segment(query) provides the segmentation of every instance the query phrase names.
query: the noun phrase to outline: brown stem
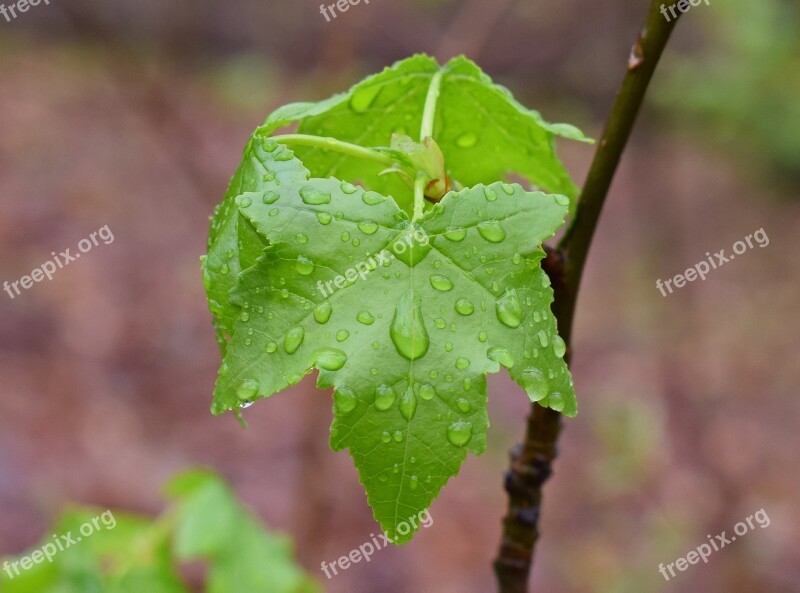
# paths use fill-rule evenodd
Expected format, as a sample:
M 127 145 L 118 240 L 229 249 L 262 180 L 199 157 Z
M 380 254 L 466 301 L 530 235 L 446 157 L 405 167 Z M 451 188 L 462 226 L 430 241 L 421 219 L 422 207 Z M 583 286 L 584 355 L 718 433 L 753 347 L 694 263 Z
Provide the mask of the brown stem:
M 552 280 L 555 298 L 552 310 L 557 319 L 560 333 L 568 345 L 567 360 L 570 356 L 571 334 L 579 286 L 591 243 L 606 197 L 651 79 L 678 18 L 667 21 L 660 11 L 662 0 L 652 0 L 645 26 L 633 46 L 624 78 L 613 105 L 579 199 L 579 207 L 572 225 L 556 250 L 550 250 L 542 265 Z M 509 497 L 508 511 L 503 521 L 503 533 L 499 554 L 494 564 L 500 593 L 527 593 L 529 576 L 532 564 L 535 544 L 539 536 L 538 521 L 540 515 L 543 485 L 552 472 L 552 464 L 557 452 L 557 441 L 561 426 L 561 414 L 533 403 L 527 424 L 524 442 L 511 451 L 511 466 L 505 477 L 505 488 Z

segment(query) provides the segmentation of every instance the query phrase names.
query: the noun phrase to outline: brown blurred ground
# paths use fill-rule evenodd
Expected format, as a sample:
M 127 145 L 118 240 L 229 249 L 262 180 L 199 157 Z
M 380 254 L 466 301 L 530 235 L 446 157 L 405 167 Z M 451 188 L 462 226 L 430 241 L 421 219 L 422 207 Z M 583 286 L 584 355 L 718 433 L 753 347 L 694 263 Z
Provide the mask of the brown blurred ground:
M 411 52 L 440 50 L 442 57 L 465 51 L 551 121 L 572 120 L 596 138 L 644 8 L 633 2 L 498 3 L 456 2 L 379 3 L 375 1 L 327 25 L 314 2 L 160 4 L 54 5 L 0 29 L 0 281 L 16 279 L 107 223 L 116 237 L 12 301 L 0 292 L 0 555 L 19 552 L 45 535 L 52 518 L 67 501 L 156 512 L 160 508 L 159 485 L 177 469 L 205 463 L 219 470 L 270 526 L 294 534 L 303 564 L 322 579 L 318 563 L 344 555 L 377 531 L 349 457 L 326 449 L 331 400 L 308 381 L 247 411 L 250 430 L 241 430 L 232 417 L 213 418 L 208 411 L 218 361 L 197 262 L 204 249 L 208 216 L 222 193 L 250 131 L 280 102 L 320 98 Z M 790 184 L 765 185 L 761 176 L 664 111 L 645 110 L 620 170 L 599 230 L 579 305 L 573 368 L 582 413 L 566 423 L 555 477 L 547 488 L 541 540 L 534 574 L 535 590 L 554 592 L 787 592 L 800 590 L 800 490 L 798 259 L 799 194 Z M 434 524 L 403 549 L 385 550 L 325 584 L 329 593 L 475 593 L 495 590 L 491 570 L 506 502 L 501 487 L 507 449 L 522 436 L 525 394 L 503 376 L 490 380 L 490 445 L 484 457 L 470 458 L 431 508 Z M 763 507 L 772 521 L 667 584 L 656 570 Z M 666 279 L 762 227 L 771 241 L 665 299 L 655 287 L 656 278 Z M 563 144 L 561 153 L 577 180 L 583 180 L 593 149 Z M 689 24 L 674 43 L 691 47 L 695 37 Z M 686 19 L 712 19 L 711 7 Z

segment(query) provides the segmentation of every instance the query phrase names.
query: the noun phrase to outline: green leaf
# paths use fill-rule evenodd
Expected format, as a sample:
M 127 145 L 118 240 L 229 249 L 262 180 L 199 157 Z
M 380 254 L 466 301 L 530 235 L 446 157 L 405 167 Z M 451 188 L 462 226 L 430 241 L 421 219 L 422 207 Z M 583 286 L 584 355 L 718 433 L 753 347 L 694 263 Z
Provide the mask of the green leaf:
M 399 62 L 354 86 L 349 92 L 337 95 L 319 103 L 296 103 L 279 108 L 265 121 L 264 130 L 270 133 L 297 120 L 299 133 L 333 137 L 363 146 L 388 147 L 393 134 L 415 135 L 419 132 L 428 88 L 434 75 L 442 71 L 441 87 L 433 136 L 441 148 L 451 177 L 462 186 L 493 183 L 514 172 L 542 189 L 570 196 L 572 214 L 577 190 L 554 152 L 555 136 L 582 141 L 590 141 L 575 127 L 565 124 L 548 124 L 537 112 L 526 108 L 516 101 L 508 90 L 496 84 L 467 58 L 459 57 L 440 67 L 434 59 L 424 55 L 418 55 Z M 317 148 L 297 147 L 295 152 L 316 177 L 335 176 L 342 179 L 359 180 L 368 188 L 393 197 L 405 209 L 410 212 L 411 194 L 396 176 L 380 176 L 383 166 L 358 162 L 339 154 Z
M 577 412 L 571 377 L 563 359 L 564 347 L 549 307 L 554 295 L 539 263 L 544 254 L 540 244 L 563 224 L 569 201 L 563 196 L 526 191 L 518 185 L 499 183 L 449 193 L 414 224 L 392 199 L 332 178 L 281 185 L 274 193 L 246 193 L 236 198 L 241 212 L 268 243 L 256 265 L 242 273 L 231 300 L 242 308 L 217 382 L 212 410 L 219 414 L 281 391 L 315 368 L 319 369 L 318 386 L 336 388 L 331 444 L 334 449 L 350 449 L 377 520 L 389 536 L 401 543 L 412 536 L 397 529 L 427 507 L 450 477 L 456 474 L 468 451 L 482 453 L 487 439 L 486 375 L 504 365 L 532 400 L 572 416 Z
M 208 253 L 202 259 L 203 277 L 210 309 L 213 317 L 218 342 L 224 353 L 227 340 L 233 329 L 233 322 L 240 311 L 229 301 L 228 293 L 234 287 L 238 273 L 253 264 L 263 248 L 261 240 L 248 224 L 243 225 L 234 202 L 235 197 L 247 191 L 259 191 L 308 178 L 308 172 L 286 147 L 278 144 L 261 133 L 256 132 L 246 146 L 242 161 L 229 186 L 228 191 L 212 217 L 208 245 Z

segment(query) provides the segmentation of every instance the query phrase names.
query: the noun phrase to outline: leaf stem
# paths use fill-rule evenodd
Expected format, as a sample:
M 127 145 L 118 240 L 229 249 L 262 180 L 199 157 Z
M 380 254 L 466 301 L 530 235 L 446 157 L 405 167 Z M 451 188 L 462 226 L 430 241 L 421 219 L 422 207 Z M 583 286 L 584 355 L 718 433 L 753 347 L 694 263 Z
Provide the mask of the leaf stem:
M 390 156 L 379 151 L 342 141 L 332 137 L 328 137 L 300 134 L 288 134 L 272 136 L 273 139 L 280 143 L 288 145 L 298 145 L 312 147 L 341 153 L 353 157 L 371 161 L 390 166 L 394 165 L 398 162 Z
M 666 20 L 659 11 L 663 0 L 651 0 L 646 22 L 631 51 L 626 72 L 607 121 L 579 200 L 575 220 L 560 244 L 558 250 L 550 250 L 542 265 L 552 280 L 555 298 L 552 310 L 558 322 L 559 333 L 568 345 L 567 358 L 571 355 L 569 348 L 578 291 L 589 249 L 606 197 L 651 79 L 678 19 Z M 505 476 L 505 486 L 509 499 L 508 510 L 503 522 L 503 534 L 499 554 L 494 564 L 500 593 L 527 593 L 535 545 L 539 536 L 538 523 L 541 507 L 543 485 L 551 473 L 557 449 L 556 445 L 561 426 L 561 414 L 533 403 L 528 420 L 524 443 L 512 451 L 511 466 Z
M 420 131 L 420 142 L 423 143 L 427 137 L 433 137 L 437 105 L 441 87 L 441 81 L 445 70 L 439 69 L 434 75 L 431 80 L 426 97 Z M 425 198 L 424 193 L 426 184 L 428 180 L 419 172 L 417 172 L 414 187 L 414 210 L 412 222 L 417 220 L 423 215 Z

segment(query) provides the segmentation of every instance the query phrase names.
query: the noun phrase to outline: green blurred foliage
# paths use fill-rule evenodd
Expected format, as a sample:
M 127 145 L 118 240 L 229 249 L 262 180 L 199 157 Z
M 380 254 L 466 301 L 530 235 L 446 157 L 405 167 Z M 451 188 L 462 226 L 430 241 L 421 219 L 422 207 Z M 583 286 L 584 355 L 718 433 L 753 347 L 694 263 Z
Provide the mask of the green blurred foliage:
M 49 545 L 54 551 L 56 538 L 69 535 L 75 542 L 58 551 L 13 578 L 14 568 L 3 569 L 0 590 L 6 593 L 186 593 L 190 591 L 180 574 L 180 564 L 202 560 L 208 563 L 205 592 L 210 593 L 320 593 L 322 589 L 295 564 L 292 545 L 288 538 L 265 532 L 256 519 L 237 500 L 228 486 L 214 474 L 203 471 L 191 471 L 180 475 L 168 484 L 166 491 L 174 501 L 164 514 L 154 520 L 129 514 L 88 508 L 77 508 L 67 511 L 57 522 L 52 533 L 57 535 L 43 539 L 39 549 Z M 81 529 L 95 519 L 94 533 L 80 537 Z M 3 567 L 8 566 L 25 556 L 3 559 Z
M 800 176 L 800 48 L 800 5 L 786 0 L 764 0 L 757 2 L 742 0 L 730 0 L 706 10 L 714 10 L 701 18 L 699 12 L 684 16 L 681 25 L 687 25 L 690 18 L 698 18 L 692 23 L 700 26 L 708 44 L 700 52 L 675 58 L 665 63 L 660 86 L 651 96 L 666 109 L 678 114 L 692 130 L 704 129 L 715 142 L 763 168 L 795 177 Z

